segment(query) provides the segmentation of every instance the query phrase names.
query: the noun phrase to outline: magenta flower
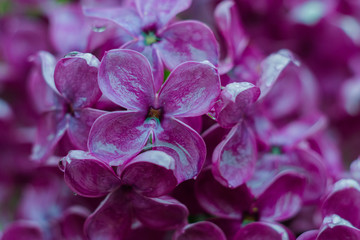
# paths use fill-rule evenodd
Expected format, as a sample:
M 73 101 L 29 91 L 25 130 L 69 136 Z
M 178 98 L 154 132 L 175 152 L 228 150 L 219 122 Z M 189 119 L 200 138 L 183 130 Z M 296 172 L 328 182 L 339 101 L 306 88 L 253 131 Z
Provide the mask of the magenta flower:
M 115 174 L 112 168 L 107 164 L 95 158 L 90 154 L 80 151 L 71 151 L 63 161 L 64 165 L 65 180 L 68 185 L 73 191 L 82 196 L 89 197 L 99 197 L 109 194 L 94 213 L 92 213 L 86 221 L 84 228 L 87 235 L 90 239 L 113 239 L 128 236 L 134 217 L 147 227 L 163 230 L 174 229 L 184 225 L 188 214 L 186 207 L 179 202 L 172 198 L 164 195 L 170 192 L 177 184 L 177 180 L 174 175 L 175 163 L 174 159 L 165 153 L 160 151 L 147 151 L 139 155 L 126 164 L 122 165 L 118 170 L 118 174 Z
M 224 234 L 220 228 L 216 225 L 213 223 L 205 221 L 201 222 L 199 222 L 192 224 L 187 225 L 180 229 L 176 232 L 173 238 L 175 240 L 205 240 L 203 239 L 210 240 L 226 240 L 226 238 Z
M 155 78 L 155 89 L 158 90 L 162 84 L 164 68 L 163 70 L 163 63 L 168 69 L 172 70 L 181 63 L 187 61 L 202 61 L 207 60 L 216 66 L 218 62 L 218 45 L 214 35 L 210 29 L 204 24 L 200 22 L 191 20 L 175 22 L 171 21 L 177 14 L 187 9 L 191 4 L 192 0 L 164 0 L 158 1 L 150 0 L 134 0 L 131 7 L 104 9 L 85 9 L 85 15 L 100 19 L 105 19 L 118 25 L 125 32 L 125 36 L 131 37 L 122 47 L 132 49 L 142 53 L 147 57 L 151 64 Z
M 117 104 L 129 110 L 108 113 L 99 118 L 94 124 L 90 132 L 88 145 L 90 152 L 99 159 L 112 165 L 118 165 L 133 157 L 144 149 L 150 149 L 164 151 L 175 159 L 175 174 L 178 180 L 182 181 L 194 177 L 198 173 L 205 159 L 206 148 L 203 140 L 198 133 L 177 119 L 177 117 L 190 117 L 199 116 L 208 112 L 217 99 L 220 92 L 219 76 L 216 69 L 210 63 L 188 62 L 181 64 L 173 70 L 167 80 L 158 93 L 155 92 L 154 79 L 149 61 L 142 55 L 132 50 L 113 50 L 106 53 L 101 63 L 99 71 L 99 85 L 104 95 Z
M 70 140 L 78 149 L 87 149 L 87 140 L 89 131 L 95 119 L 105 112 L 90 108 L 100 98 L 101 94 L 100 90 L 97 85 L 97 76 L 99 61 L 93 55 L 89 54 L 76 53 L 62 59 L 55 65 L 55 60 L 53 56 L 46 52 L 40 52 L 39 57 L 41 62 L 42 74 L 39 73 L 32 78 L 31 87 L 32 95 L 37 109 L 42 115 L 38 126 L 36 139 L 33 148 L 32 158 L 36 160 L 43 160 L 47 158 L 63 135 L 67 132 Z

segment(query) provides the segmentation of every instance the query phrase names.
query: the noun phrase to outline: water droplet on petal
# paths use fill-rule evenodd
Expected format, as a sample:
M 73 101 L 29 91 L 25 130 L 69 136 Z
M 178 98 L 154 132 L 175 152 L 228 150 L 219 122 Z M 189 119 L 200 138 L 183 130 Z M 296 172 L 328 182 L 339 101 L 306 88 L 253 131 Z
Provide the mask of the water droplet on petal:
M 95 26 L 95 28 L 94 26 L 92 30 L 95 32 L 100 32 L 100 33 L 105 31 L 106 30 L 106 26 Z
M 79 54 L 79 52 L 75 51 L 73 51 L 65 55 L 65 57 L 71 57 L 75 56 Z

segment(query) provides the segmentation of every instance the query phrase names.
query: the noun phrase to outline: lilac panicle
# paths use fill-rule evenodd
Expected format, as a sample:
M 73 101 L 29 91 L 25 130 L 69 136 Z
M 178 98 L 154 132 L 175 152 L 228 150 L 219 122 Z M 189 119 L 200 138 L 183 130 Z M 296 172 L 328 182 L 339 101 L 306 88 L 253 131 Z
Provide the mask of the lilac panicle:
M 220 92 L 219 78 L 216 69 L 208 62 L 201 63 L 197 62 L 185 62 L 174 69 L 157 95 L 155 91 L 154 80 L 148 60 L 143 55 L 131 50 L 112 50 L 105 55 L 100 66 L 99 77 L 99 85 L 104 95 L 117 104 L 128 109 L 128 111 L 107 113 L 95 122 L 90 132 L 88 145 L 91 153 L 101 160 L 113 165 L 117 165 L 126 161 L 134 156 L 144 148 L 151 148 L 165 152 L 175 159 L 175 174 L 179 182 L 193 177 L 198 173 L 205 159 L 205 145 L 201 137 L 192 129 L 180 121 L 175 117 L 194 117 L 207 113 L 217 99 Z

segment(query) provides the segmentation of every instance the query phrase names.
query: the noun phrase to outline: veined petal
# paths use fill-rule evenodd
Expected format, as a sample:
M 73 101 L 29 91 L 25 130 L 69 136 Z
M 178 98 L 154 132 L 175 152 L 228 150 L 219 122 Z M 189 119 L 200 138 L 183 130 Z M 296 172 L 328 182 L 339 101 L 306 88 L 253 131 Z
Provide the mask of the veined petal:
M 111 167 L 107 164 L 97 159 L 90 154 L 82 151 L 70 151 L 68 155 L 62 160 L 65 166 L 64 177 L 65 181 L 70 188 L 75 192 L 80 195 L 86 197 L 99 197 L 104 196 L 116 188 L 120 186 L 120 180 L 113 171 Z
M 95 120 L 102 115 L 106 113 L 105 111 L 95 109 L 87 108 L 83 108 L 85 109 L 80 109 L 74 112 L 74 116 L 70 116 L 69 121 L 69 127 L 67 130 L 68 135 L 72 143 L 80 149 L 83 150 L 88 150 L 87 147 L 88 138 L 90 130 Z
M 142 54 L 147 58 L 151 66 L 152 74 L 153 72 L 154 80 L 155 92 L 159 92 L 158 91 L 163 83 L 164 79 L 164 67 L 161 59 L 157 49 L 152 46 L 154 45 L 146 46 L 143 41 L 138 40 L 134 40 L 122 46 L 121 48 L 127 49 L 131 49 L 141 53 Z
M 204 170 L 199 176 L 195 182 L 195 193 L 198 200 L 201 206 L 209 213 L 218 217 L 237 219 L 241 220 L 244 212 L 247 212 L 252 203 L 253 197 L 248 189 L 246 185 L 242 185 L 236 188 L 232 189 L 225 187 L 215 180 L 210 170 Z
M 212 168 L 215 179 L 225 186 L 233 188 L 237 187 L 246 182 L 252 175 L 254 171 L 257 157 L 257 152 L 254 134 L 250 128 L 242 121 L 233 127 L 226 137 L 216 148 L 213 153 L 213 168 Z
M 52 111 L 54 112 L 49 112 L 45 114 L 40 118 L 39 123 L 37 129 L 37 133 L 35 141 L 33 146 L 31 158 L 37 161 L 42 161 L 49 157 L 56 145 L 64 134 L 68 126 L 68 122 L 65 113 L 62 111 Z
M 75 109 L 91 106 L 97 102 L 101 95 L 101 92 L 98 86 L 97 80 L 98 70 L 100 63 L 96 57 L 89 53 L 74 53 L 67 57 L 63 58 L 59 60 L 56 66 L 54 76 L 55 84 L 57 88 L 61 94 L 72 106 Z
M 276 223 L 260 222 L 255 222 L 247 225 L 240 229 L 238 233 L 236 235 L 234 239 L 235 240 L 252 240 L 256 239 L 267 240 L 295 240 L 295 238 L 293 234 L 288 231 L 285 227 L 281 225 Z
M 167 23 L 179 13 L 185 10 L 191 6 L 192 0 L 139 0 L 135 0 L 136 7 L 142 19 L 145 26 L 149 26 L 153 24 L 157 24 L 157 28 L 161 27 Z
M 160 107 L 163 107 L 165 114 L 169 116 L 188 117 L 199 116 L 208 112 L 216 101 L 220 93 L 220 82 L 218 73 L 215 67 L 207 62 L 186 62 L 175 68 L 170 74 L 167 80 L 159 92 L 159 103 Z
M 146 226 L 152 228 L 164 230 L 173 229 L 180 227 L 186 223 L 188 215 L 188 211 L 185 205 L 182 204 L 173 198 L 166 196 L 161 197 L 157 198 L 148 198 L 138 194 L 134 194 L 133 202 L 133 207 L 135 215 L 139 221 L 140 221 Z
M 154 82 L 150 64 L 146 57 L 132 50 L 116 49 L 107 52 L 104 56 L 101 63 L 99 71 L 99 86 L 104 95 L 108 97 L 112 101 L 121 106 L 128 109 L 147 110 L 154 103 L 155 95 Z
M 225 234 L 223 232 L 218 226 L 213 223 L 205 221 L 201 222 L 199 222 L 192 224 L 187 225 L 176 233 L 175 234 L 174 240 L 205 240 L 203 239 L 210 240 L 226 240 Z
M 177 180 L 174 175 L 175 165 L 175 161 L 172 157 L 165 153 L 160 151 L 155 151 L 151 150 L 140 154 L 129 162 L 124 166 L 122 166 L 123 169 L 120 176 L 123 184 L 130 185 L 135 188 L 135 190 L 145 196 L 150 197 L 156 197 L 164 195 L 168 193 L 175 188 L 177 184 Z
M 330 215 L 335 214 L 348 221 L 353 225 L 358 228 L 360 227 L 360 185 L 355 181 L 351 179 L 341 179 L 340 181 L 336 182 L 332 191 L 329 195 L 325 200 L 322 207 L 322 215 L 325 217 Z
M 83 11 L 85 16 L 90 17 L 97 19 L 102 20 L 102 24 L 106 25 L 106 21 L 109 21 L 115 23 L 120 27 L 127 31 L 131 35 L 136 38 L 140 34 L 141 28 L 141 19 L 139 15 L 131 8 L 124 8 L 116 7 L 114 8 L 102 8 L 104 9 L 96 8 L 84 8 Z
M 141 151 L 146 144 L 153 126 L 152 121 L 146 122 L 145 123 L 146 113 L 124 111 L 126 112 L 113 112 L 102 115 L 95 121 L 90 131 L 89 136 L 88 147 L 91 153 L 99 159 L 111 165 L 117 165 L 131 158 Z
M 132 223 L 131 198 L 131 193 L 126 192 L 121 188 L 118 189 L 107 196 L 96 210 L 87 219 L 84 225 L 84 231 L 86 235 L 89 239 L 99 240 L 103 240 L 124 239 L 127 235 L 130 229 Z
M 170 25 L 165 28 L 158 34 L 161 41 L 155 45 L 159 52 L 161 57 L 166 67 L 171 70 L 181 63 L 188 61 L 203 61 L 207 60 L 217 67 L 219 55 L 218 45 L 215 37 L 211 29 L 201 22 L 188 20 L 186 21 L 180 21 Z
M 323 221 L 323 225 L 320 230 L 318 235 L 317 240 L 333 240 L 344 239 L 355 240 L 360 239 L 360 230 L 352 225 L 352 224 L 339 216 L 335 214 L 325 218 Z
M 176 119 L 168 118 L 164 118 L 159 126 L 155 130 L 154 134 L 155 134 L 153 146 L 155 150 L 163 151 L 175 159 L 175 174 L 179 183 L 194 177 L 199 173 L 206 157 L 206 147 L 204 142 L 200 135 L 194 130 L 189 127 L 185 124 Z
M 302 175 L 292 171 L 288 171 L 283 173 L 276 177 L 266 190 L 258 197 L 257 204 L 258 209 L 259 207 L 260 218 L 264 220 L 282 221 L 288 219 L 292 217 L 299 211 L 302 206 L 302 198 L 306 184 L 306 178 Z
M 217 114 L 217 120 L 220 125 L 225 128 L 229 128 L 234 126 L 237 123 L 242 120 L 242 117 L 248 112 L 251 105 L 257 100 L 260 95 L 260 89 L 251 83 L 247 82 L 235 82 L 229 84 L 223 89 L 221 93 L 220 100 L 215 106 Z

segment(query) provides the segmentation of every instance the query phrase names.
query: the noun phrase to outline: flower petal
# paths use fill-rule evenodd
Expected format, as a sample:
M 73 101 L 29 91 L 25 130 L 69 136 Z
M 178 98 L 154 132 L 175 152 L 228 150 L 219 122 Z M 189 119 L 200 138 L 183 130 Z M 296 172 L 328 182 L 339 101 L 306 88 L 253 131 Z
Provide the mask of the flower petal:
M 295 240 L 295 238 L 292 233 L 291 233 L 283 226 L 279 224 L 274 223 L 260 222 L 255 222 L 247 225 L 240 229 L 236 236 L 235 236 L 234 240 L 251 240 L 255 239 L 268 240 L 282 240 L 286 239 L 291 240 Z
M 85 236 L 83 230 L 83 226 L 86 219 L 89 214 L 89 211 L 85 208 L 81 206 L 76 205 L 67 209 L 62 215 L 60 222 L 61 227 L 62 235 L 65 239 L 73 239 L 71 240 L 80 239 L 85 239 Z
M 144 41 L 134 40 L 122 46 L 121 48 L 131 49 L 141 53 L 142 54 L 147 58 L 151 66 L 151 68 L 154 78 L 155 92 L 159 92 L 158 91 L 161 87 L 164 81 L 164 67 L 161 59 L 157 49 L 152 46 L 154 45 L 147 46 L 142 42 Z
M 97 83 L 97 78 L 98 70 L 100 63 L 96 57 L 89 53 L 74 53 L 59 60 L 56 66 L 54 75 L 55 83 L 56 87 L 64 98 L 71 104 L 73 109 L 76 109 L 91 106 L 97 102 L 101 95 L 101 93 Z
M 121 178 L 123 184 L 130 185 L 134 187 L 136 191 L 147 197 L 156 197 L 164 195 L 168 193 L 175 188 L 177 184 L 177 180 L 174 174 L 175 165 L 175 161 L 172 157 L 165 153 L 160 151 L 147 151 L 141 154 L 140 154 L 129 162 L 129 163 L 122 167 Z
M 248 189 L 246 185 L 242 185 L 234 189 L 232 189 L 225 187 L 215 180 L 210 170 L 204 170 L 199 176 L 195 182 L 195 193 L 198 200 L 201 206 L 209 213 L 218 217 L 230 218 L 235 219 L 242 219 L 243 213 L 246 211 L 248 211 L 253 199 L 253 197 Z
M 20 220 L 13 223 L 6 228 L 3 232 L 1 239 L 4 240 L 15 240 L 13 239 L 20 240 L 41 240 L 45 239 L 45 237 L 40 226 L 36 223 L 31 221 Z
M 327 198 L 325 200 L 322 207 L 322 213 L 324 217 L 335 214 L 348 221 L 353 225 L 358 228 L 360 227 L 360 215 L 356 213 L 360 212 L 360 185 L 355 181 L 351 179 L 342 179 L 334 184 L 334 188 Z
M 52 111 L 54 112 L 49 112 L 45 114 L 40 118 L 37 129 L 37 133 L 34 145 L 32 151 L 31 159 L 38 161 L 42 161 L 51 155 L 53 150 L 57 144 L 64 134 L 68 126 L 66 115 L 61 111 Z
M 215 149 L 213 155 L 213 168 L 212 168 L 215 179 L 225 186 L 233 188 L 237 187 L 246 182 L 253 174 L 257 157 L 257 152 L 255 138 L 250 128 L 242 121 L 233 127 L 226 137 Z
M 104 240 L 123 239 L 126 237 L 130 229 L 132 223 L 131 200 L 131 195 L 122 189 L 120 188 L 107 196 L 96 210 L 87 219 L 84 225 L 84 231 L 88 239 L 100 239 Z
M 219 55 L 218 45 L 215 37 L 211 29 L 201 22 L 188 20 L 186 21 L 180 21 L 170 25 L 158 33 L 160 40 L 156 45 L 156 47 L 159 51 L 161 57 L 166 67 L 171 70 L 181 63 L 188 61 L 204 61 L 206 60 L 217 66 Z
M 141 19 L 139 15 L 131 8 L 125 8 L 115 7 L 111 8 L 85 8 L 83 11 L 85 16 L 94 18 L 100 20 L 106 20 L 100 23 L 106 26 L 106 21 L 109 21 L 115 23 L 120 27 L 125 30 L 134 37 L 136 37 L 140 34 L 141 26 Z
M 317 240 L 318 230 L 311 230 L 309 231 L 308 231 L 300 235 L 297 239 L 298 240 Z
M 170 74 L 167 80 L 159 92 L 159 103 L 160 107 L 163 107 L 164 111 L 167 116 L 171 116 L 188 117 L 199 116 L 208 112 L 216 101 L 220 93 L 220 82 L 218 73 L 215 67 L 207 62 L 186 62 L 176 67 Z
M 204 142 L 200 135 L 194 130 L 176 119 L 164 118 L 161 123 L 161 126 L 158 126 L 154 133 L 155 134 L 153 146 L 154 146 L 153 150 L 163 151 L 175 159 L 175 175 L 179 183 L 194 177 L 199 173 L 206 157 L 206 147 Z
M 344 219 L 343 219 L 337 215 L 333 215 L 326 217 L 323 221 L 323 225 L 319 232 L 317 239 L 318 240 L 333 240 L 346 239 L 353 240 L 360 239 L 360 230 Z
M 161 28 L 163 26 L 167 23 L 179 13 L 189 8 L 193 0 L 139 0 L 135 0 L 136 6 L 139 13 L 143 20 L 143 24 L 146 26 L 150 26 L 156 24 L 157 28 Z
M 94 123 L 90 131 L 89 136 L 88 147 L 91 153 L 93 153 L 95 157 L 111 165 L 117 165 L 129 159 L 139 153 L 147 143 L 152 127 L 152 121 L 148 122 L 144 122 L 146 117 L 144 113 L 125 111 L 127 112 L 110 112 L 99 117 Z
M 146 110 L 154 103 L 155 95 L 154 82 L 150 64 L 146 57 L 132 50 L 116 49 L 107 52 L 104 56 L 101 63 L 99 71 L 99 86 L 104 95 L 108 97 L 112 101 L 121 106 L 128 109 Z
M 220 100 L 215 106 L 217 114 L 217 120 L 220 125 L 225 128 L 229 128 L 232 127 L 241 120 L 244 115 L 248 112 L 250 107 L 258 98 L 260 94 L 260 89 L 251 83 L 247 82 L 241 82 L 239 83 L 236 82 L 228 84 L 221 92 Z
M 87 197 L 99 197 L 104 196 L 116 188 L 120 185 L 120 180 L 113 171 L 111 167 L 103 162 L 97 159 L 90 154 L 82 151 L 70 151 L 68 155 L 62 160 L 65 168 L 64 175 L 65 181 L 72 191 L 82 196 Z
M 248 44 L 249 40 L 244 31 L 241 25 L 240 17 L 239 17 L 237 8 L 235 2 L 231 1 L 223 1 L 216 6 L 215 13 L 215 18 L 219 29 L 224 37 L 226 42 L 227 52 L 227 58 L 233 63 L 236 57 L 239 57 L 245 49 Z
M 69 127 L 67 131 L 69 137 L 72 143 L 80 149 L 83 150 L 87 150 L 87 145 L 89 133 L 92 126 L 95 120 L 99 117 L 106 112 L 100 110 L 88 108 L 83 108 L 85 109 L 80 109 L 74 112 L 74 116 L 69 117 Z
M 281 73 L 288 65 L 292 63 L 297 66 L 300 66 L 300 63 L 298 62 L 290 51 L 285 49 L 282 49 L 276 53 L 272 54 L 265 59 L 264 60 L 261 64 L 262 74 L 259 80 L 257 85 L 258 85 L 261 91 L 260 99 L 261 99 L 266 96 L 273 86 Z
M 157 198 L 148 198 L 138 194 L 134 194 L 133 203 L 134 212 L 136 217 L 146 226 L 152 228 L 164 230 L 175 229 L 185 224 L 187 220 L 188 215 L 188 211 L 185 205 L 182 204 L 173 198 L 166 196 L 161 197 Z
M 260 218 L 264 220 L 281 221 L 288 219 L 292 217 L 299 211 L 302 206 L 302 198 L 306 184 L 306 178 L 300 174 L 291 171 L 287 171 L 280 174 L 276 178 L 262 194 L 258 197 L 257 204 L 260 214 Z
M 175 234 L 174 240 L 205 240 L 203 239 L 210 240 L 226 240 L 226 238 L 222 230 L 216 225 L 210 222 L 204 221 L 203 222 L 199 222 L 192 224 L 190 224 L 186 226 Z

